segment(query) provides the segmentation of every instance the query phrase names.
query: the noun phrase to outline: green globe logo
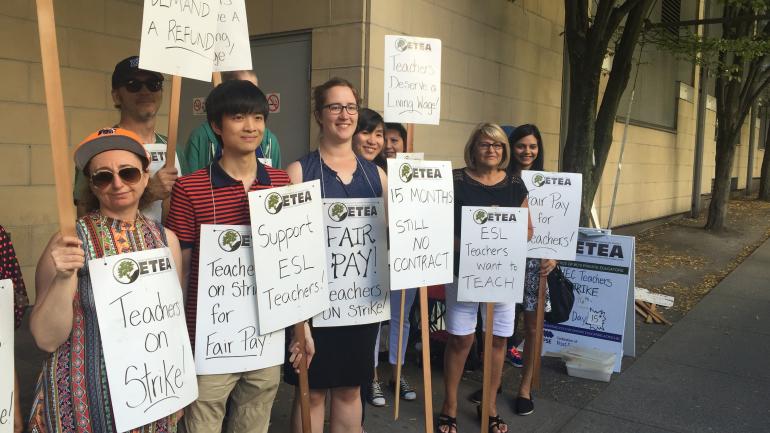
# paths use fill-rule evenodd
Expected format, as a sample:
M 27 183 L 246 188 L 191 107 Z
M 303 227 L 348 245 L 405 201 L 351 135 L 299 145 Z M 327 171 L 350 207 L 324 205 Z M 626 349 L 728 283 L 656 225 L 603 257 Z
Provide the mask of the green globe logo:
M 407 183 L 411 181 L 413 177 L 413 170 L 411 166 L 407 163 L 403 163 L 399 168 L 399 172 L 398 174 L 400 179 L 405 183 Z
M 281 209 L 283 205 L 283 199 L 281 195 L 276 192 L 268 194 L 265 200 L 265 208 L 269 214 L 277 214 Z
M 137 262 L 132 259 L 127 258 L 118 261 L 113 268 L 113 275 L 116 281 L 122 284 L 130 284 L 137 280 L 139 273 L 139 266 Z
M 336 202 L 331 205 L 328 210 L 328 214 L 331 219 L 336 222 L 341 222 L 346 218 L 348 214 L 348 210 L 346 205 L 340 202 Z
M 488 215 L 486 211 L 482 210 L 477 210 L 473 215 L 473 221 L 480 225 L 485 224 L 488 220 Z
M 402 38 L 398 38 L 395 42 L 396 49 L 400 52 L 401 52 L 405 51 L 408 47 L 408 41 Z
M 539 187 L 545 184 L 545 176 L 539 173 L 534 175 L 532 179 L 532 183 L 537 187 Z
M 230 252 L 236 251 L 240 246 L 242 242 L 241 235 L 236 231 L 231 229 L 227 229 L 221 233 L 218 239 L 218 243 L 220 247 L 223 251 Z

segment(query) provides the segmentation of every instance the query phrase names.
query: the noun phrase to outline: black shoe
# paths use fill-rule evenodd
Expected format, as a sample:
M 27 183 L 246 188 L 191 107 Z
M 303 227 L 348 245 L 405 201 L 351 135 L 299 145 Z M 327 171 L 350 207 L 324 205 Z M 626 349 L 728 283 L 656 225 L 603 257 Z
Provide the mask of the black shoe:
M 519 396 L 515 400 L 515 413 L 520 416 L 525 416 L 534 413 L 534 406 L 533 401 L 531 397 L 529 399 Z
M 469 395 L 468 399 L 473 403 L 477 404 L 481 404 L 483 396 L 483 391 L 482 389 L 478 389 L 470 395 Z M 498 387 L 497 394 L 501 394 L 502 392 L 502 387 Z

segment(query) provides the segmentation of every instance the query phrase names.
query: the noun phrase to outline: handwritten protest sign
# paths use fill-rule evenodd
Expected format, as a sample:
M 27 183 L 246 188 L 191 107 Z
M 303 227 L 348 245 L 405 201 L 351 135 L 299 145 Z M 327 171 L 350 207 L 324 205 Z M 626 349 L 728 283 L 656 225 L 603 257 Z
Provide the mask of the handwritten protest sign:
M 614 371 L 619 372 L 624 349 L 629 293 L 632 297 L 633 279 L 634 237 L 607 235 L 595 237 L 588 237 L 580 234 L 577 245 L 577 256 L 575 261 L 561 261 L 560 265 L 564 274 L 575 285 L 575 300 L 570 319 L 562 324 L 545 323 L 544 340 L 544 348 L 546 352 L 558 352 L 567 347 L 574 346 L 593 348 L 617 354 Z M 633 312 L 629 318 L 633 321 Z
M 185 321 L 181 287 L 176 266 L 167 247 L 118 255 L 90 261 L 89 267 L 114 416 L 117 430 L 123 432 L 142 426 L 171 414 L 188 405 L 198 397 L 198 391 L 194 363 Z
M 577 241 L 582 189 L 582 175 L 571 173 L 556 173 L 524 170 L 521 175 L 528 190 L 528 201 L 535 233 L 528 244 L 528 257 L 561 260 L 574 260 Z
M 390 257 L 390 277 L 392 290 L 446 283 L 453 281 L 454 222 L 453 213 L 454 196 L 451 163 L 447 161 L 425 161 L 388 159 L 388 173 Z
M 14 430 L 14 315 L 14 298 L 13 283 L 11 279 L 0 280 L 0 363 L 3 367 L 0 370 L 0 433 L 12 433 Z
M 441 40 L 437 39 L 395 35 L 385 35 L 384 116 L 386 122 L 397 122 L 439 125 L 440 116 L 441 94 Z
M 462 221 L 458 283 L 458 301 L 471 302 L 522 302 L 523 296 L 528 220 L 528 213 L 526 208 L 498 207 L 478 207 L 462 206 Z
M 167 150 L 167 143 L 152 143 L 150 144 L 145 144 L 145 149 L 150 153 L 150 164 L 148 168 L 151 176 L 153 176 L 166 164 Z M 161 221 L 162 211 L 162 201 L 158 200 L 150 204 L 142 210 L 146 216 L 159 222 Z M 181 172 L 178 156 L 174 155 L 175 164 L 174 164 L 178 171 Z
M 387 265 L 387 247 L 384 205 L 382 198 L 357 199 L 324 199 L 324 222 L 325 226 L 327 274 L 331 307 L 315 317 L 312 322 L 315 327 L 356 325 L 380 322 L 390 318 L 390 300 L 389 279 Z
M 231 373 L 255 370 L 281 364 L 284 360 L 284 330 L 280 330 L 269 334 L 262 334 L 258 327 L 257 292 L 253 259 L 253 245 L 250 226 L 224 225 L 207 225 L 201 225 L 200 249 L 199 288 L 197 305 L 195 354 L 196 370 L 199 375 Z
M 328 288 L 325 275 L 326 263 L 322 201 L 319 180 L 261 191 L 253 191 L 248 194 L 254 246 L 253 251 L 258 292 L 259 328 L 263 333 L 269 333 L 303 321 L 320 313 L 330 307 Z
M 424 160 L 424 152 L 405 152 L 403 153 L 397 153 L 396 155 L 396 159 L 420 160 Z
M 246 16 L 246 9 L 244 0 L 220 0 L 220 5 L 217 15 L 217 31 L 216 44 L 214 48 L 214 71 L 252 70 L 251 48 L 249 41 L 249 34 Z
M 210 82 L 213 69 L 216 49 L 220 40 L 226 35 L 218 32 L 217 18 L 220 5 L 218 1 L 144 0 L 139 68 Z

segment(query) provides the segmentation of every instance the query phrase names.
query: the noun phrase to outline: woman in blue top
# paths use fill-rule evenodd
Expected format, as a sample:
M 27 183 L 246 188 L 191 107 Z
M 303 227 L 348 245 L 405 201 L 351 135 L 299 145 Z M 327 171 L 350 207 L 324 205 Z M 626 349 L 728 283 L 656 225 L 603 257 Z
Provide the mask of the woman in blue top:
M 319 148 L 286 167 L 293 184 L 317 179 L 321 180 L 321 195 L 326 198 L 361 198 L 382 197 L 387 183 L 385 172 L 371 162 L 357 156 L 353 151 L 352 138 L 356 129 L 360 102 L 357 90 L 348 81 L 341 78 L 333 78 L 313 90 L 314 116 L 320 128 Z M 370 383 L 373 376 L 374 348 L 378 327 L 377 323 L 364 325 L 314 328 L 315 357 L 308 372 L 310 389 L 310 408 L 313 432 L 323 432 L 325 409 L 325 401 L 327 393 L 331 395 L 330 430 L 334 432 L 356 432 L 361 430 L 362 408 L 360 393 L 361 386 Z M 298 388 L 296 388 L 292 418 L 292 432 L 301 432 Z M 287 365 L 283 374 L 286 382 L 296 387 L 298 379 L 294 369 Z

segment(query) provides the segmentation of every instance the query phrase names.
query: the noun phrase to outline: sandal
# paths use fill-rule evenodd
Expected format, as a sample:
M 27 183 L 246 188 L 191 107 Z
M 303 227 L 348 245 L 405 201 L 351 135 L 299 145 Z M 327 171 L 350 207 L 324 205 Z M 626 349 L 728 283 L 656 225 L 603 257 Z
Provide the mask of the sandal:
M 498 433 L 500 432 L 500 426 L 504 426 L 508 427 L 507 423 L 501 418 L 499 416 L 490 416 L 489 419 L 488 432 L 491 433 L 497 433 L 493 430 L 496 429 Z M 508 432 L 507 428 L 505 432 Z
M 457 426 L 456 417 L 451 417 L 446 414 L 440 413 L 437 420 L 437 429 L 440 429 L 442 427 L 448 427 L 449 429 L 447 433 L 457 433 Z M 451 430 L 454 429 L 454 432 Z

